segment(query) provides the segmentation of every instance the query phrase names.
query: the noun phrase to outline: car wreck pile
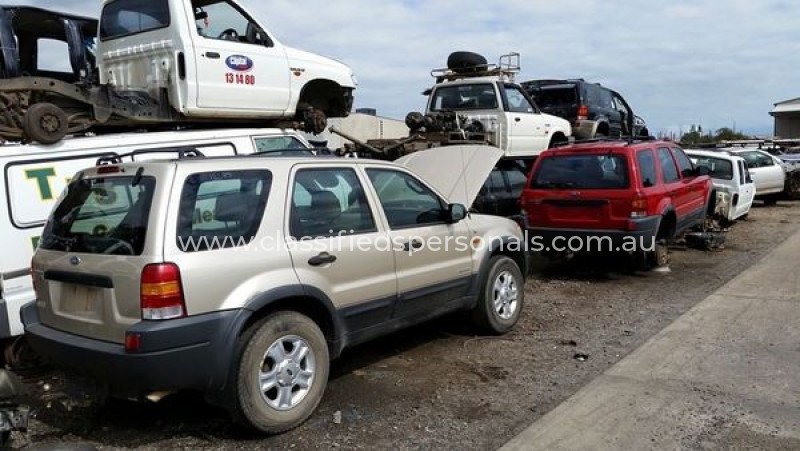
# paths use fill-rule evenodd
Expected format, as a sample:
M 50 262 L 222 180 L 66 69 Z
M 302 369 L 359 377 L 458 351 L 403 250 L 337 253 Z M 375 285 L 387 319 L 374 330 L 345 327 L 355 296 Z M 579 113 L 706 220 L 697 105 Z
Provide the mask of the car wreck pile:
M 0 147 L 66 154 L 5 177 L 37 182 L 35 195 L 49 206 L 49 220 L 42 215 L 15 229 L 40 227 L 30 268 L 0 271 L 0 295 L 10 295 L 5 280 L 30 278 L 21 319 L 29 345 L 48 361 L 103 386 L 112 397 L 154 399 L 176 390 L 195 389 L 229 412 L 233 420 L 266 434 L 283 433 L 307 420 L 321 402 L 331 363 L 346 348 L 447 313 L 465 311 L 478 330 L 497 335 L 508 333 L 520 318 L 531 254 L 557 259 L 583 252 L 627 253 L 645 270 L 667 266 L 670 246 L 681 240 L 710 250 L 723 246 L 723 228 L 748 217 L 753 202 L 800 198 L 800 158 L 760 148 L 766 143 L 730 143 L 723 148 L 685 150 L 673 142 L 650 137 L 646 124 L 617 92 L 583 79 L 514 81 L 520 70 L 520 54 L 506 53 L 495 65 L 473 52 L 452 53 L 445 68 L 433 70 L 425 111 L 406 115 L 410 136 L 395 140 L 360 140 L 334 128 L 330 129 L 353 143 L 335 151 L 342 159 L 323 158 L 297 131 L 242 128 L 246 125 L 291 127 L 318 134 L 327 128 L 327 117 L 346 117 L 352 106 L 356 80 L 348 66 L 282 45 L 232 0 L 106 1 L 100 21 L 29 7 L 0 7 L 0 138 L 22 144 Z M 19 388 L 8 374 L 0 371 L 0 445 L 27 426 L 28 409 L 18 404 Z M 69 71 L 43 69 L 39 41 L 49 39 L 67 44 Z M 392 242 L 391 254 L 352 250 L 355 238 Z M 48 183 L 63 166 L 72 170 L 61 197 Z M 469 243 L 465 249 L 437 251 L 426 246 L 430 240 Z M 198 135 L 198 129 L 218 129 L 220 123 L 241 128 L 224 136 Z M 277 250 L 252 249 L 274 236 L 294 246 Z M 117 132 L 144 129 L 158 137 L 145 141 Z M 3 221 L 16 221 L 14 208 L 31 202 L 9 202 Z M 8 151 L 8 167 L 31 162 Z M 86 157 L 97 163 L 90 167 L 72 167 Z

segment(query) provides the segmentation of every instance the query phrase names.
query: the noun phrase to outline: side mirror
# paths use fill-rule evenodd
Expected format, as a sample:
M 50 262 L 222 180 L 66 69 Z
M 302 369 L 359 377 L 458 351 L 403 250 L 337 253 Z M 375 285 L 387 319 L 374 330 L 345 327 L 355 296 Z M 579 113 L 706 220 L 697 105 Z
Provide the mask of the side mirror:
M 702 165 L 696 167 L 695 171 L 694 171 L 696 175 L 700 176 L 711 175 L 712 173 L 711 169 L 708 166 Z
M 465 206 L 461 204 L 450 204 L 448 207 L 448 215 L 447 222 L 451 224 L 457 223 L 465 219 L 468 213 L 468 212 Z

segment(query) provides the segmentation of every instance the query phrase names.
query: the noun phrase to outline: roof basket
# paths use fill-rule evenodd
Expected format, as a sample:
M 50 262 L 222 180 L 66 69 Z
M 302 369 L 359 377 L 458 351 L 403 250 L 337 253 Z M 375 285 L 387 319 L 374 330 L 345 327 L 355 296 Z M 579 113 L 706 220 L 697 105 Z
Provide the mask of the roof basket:
M 500 56 L 498 64 L 486 64 L 484 59 L 478 55 L 467 52 L 457 52 L 451 55 L 451 59 L 458 53 L 472 55 L 474 59 L 475 63 L 471 65 L 459 64 L 457 68 L 453 67 L 450 63 L 448 68 L 435 69 L 431 71 L 431 76 L 435 78 L 438 83 L 460 79 L 491 76 L 495 76 L 504 81 L 514 82 L 515 75 L 521 71 L 521 55 L 517 52 L 513 52 Z

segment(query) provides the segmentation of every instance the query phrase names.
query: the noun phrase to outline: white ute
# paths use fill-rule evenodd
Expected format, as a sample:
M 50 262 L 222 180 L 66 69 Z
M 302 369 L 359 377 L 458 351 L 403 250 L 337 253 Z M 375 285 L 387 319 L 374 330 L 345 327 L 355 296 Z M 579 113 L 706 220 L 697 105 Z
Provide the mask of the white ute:
M 725 221 L 730 222 L 746 217 L 749 213 L 756 193 L 756 188 L 744 159 L 738 156 L 720 152 L 697 150 L 685 150 L 686 154 L 696 166 L 705 166 L 709 168 L 712 181 L 717 196 L 715 213 Z
M 92 70 L 76 83 L 45 76 L 25 75 L 0 81 L 0 94 L 14 95 L 16 113 L 25 118 L 18 133 L 22 138 L 47 144 L 57 142 L 67 134 L 93 127 L 97 129 L 110 126 L 161 127 L 183 123 L 236 122 L 255 126 L 302 127 L 306 132 L 323 132 L 328 117 L 345 117 L 351 111 L 356 80 L 351 69 L 343 63 L 283 45 L 236 0 L 106 0 L 103 4 L 95 50 L 91 35 L 82 37 L 87 51 L 96 55 L 97 74 Z

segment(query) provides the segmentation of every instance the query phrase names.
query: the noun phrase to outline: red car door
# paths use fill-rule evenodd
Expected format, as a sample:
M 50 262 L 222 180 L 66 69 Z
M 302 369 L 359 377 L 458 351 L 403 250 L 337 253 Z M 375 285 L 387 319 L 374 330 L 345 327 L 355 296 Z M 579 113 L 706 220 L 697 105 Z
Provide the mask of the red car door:
M 681 228 L 683 219 L 690 213 L 691 209 L 687 202 L 691 197 L 689 193 L 690 189 L 687 185 L 683 183 L 679 170 L 671 151 L 668 147 L 659 147 L 657 150 L 657 157 L 665 190 L 665 195 L 670 198 L 677 217 L 677 221 L 679 228 Z
M 707 197 L 705 177 L 698 176 L 690 159 L 685 154 L 681 148 L 672 148 L 673 155 L 678 166 L 679 172 L 682 178 L 682 183 L 685 199 L 682 199 L 682 203 L 685 203 L 689 212 L 692 216 L 686 220 L 696 224 L 704 219 Z

